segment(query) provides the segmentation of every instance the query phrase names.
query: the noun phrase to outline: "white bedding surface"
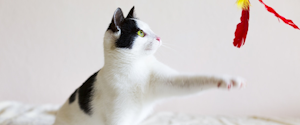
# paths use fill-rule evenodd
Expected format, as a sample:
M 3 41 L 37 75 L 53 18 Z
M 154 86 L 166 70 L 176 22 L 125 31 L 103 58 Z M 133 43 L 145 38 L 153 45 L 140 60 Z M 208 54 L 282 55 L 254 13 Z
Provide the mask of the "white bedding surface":
M 300 125 L 300 119 L 290 118 L 269 118 L 252 116 L 246 117 L 240 117 L 218 116 L 210 116 L 190 115 L 179 113 L 164 112 L 160 112 L 152 115 L 140 125 Z M 59 106 L 57 105 L 42 105 L 40 106 L 28 105 L 16 102 L 0 102 L 0 125 L 50 125 L 54 122 L 55 118 L 55 113 Z

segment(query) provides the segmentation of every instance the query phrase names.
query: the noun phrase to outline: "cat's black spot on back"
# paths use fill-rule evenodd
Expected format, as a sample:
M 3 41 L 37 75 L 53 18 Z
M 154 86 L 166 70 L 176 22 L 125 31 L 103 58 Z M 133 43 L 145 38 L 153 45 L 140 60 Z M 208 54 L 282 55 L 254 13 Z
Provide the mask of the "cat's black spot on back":
M 134 41 L 133 43 L 134 39 L 139 35 L 137 35 L 137 31 L 139 31 L 139 27 L 138 29 L 136 21 L 130 18 L 126 18 L 122 24 L 121 29 L 121 34 L 119 38 L 116 42 L 116 44 L 115 42 L 116 47 L 123 48 L 127 48 L 131 49 L 133 45 Z
M 76 97 L 77 89 L 76 89 L 69 98 L 69 104 L 73 103 L 75 101 Z
M 80 109 L 84 111 L 86 114 L 91 115 L 92 113 L 92 108 L 91 104 L 93 93 L 94 81 L 95 83 L 97 74 L 99 71 L 95 73 L 86 80 L 78 89 L 78 102 Z

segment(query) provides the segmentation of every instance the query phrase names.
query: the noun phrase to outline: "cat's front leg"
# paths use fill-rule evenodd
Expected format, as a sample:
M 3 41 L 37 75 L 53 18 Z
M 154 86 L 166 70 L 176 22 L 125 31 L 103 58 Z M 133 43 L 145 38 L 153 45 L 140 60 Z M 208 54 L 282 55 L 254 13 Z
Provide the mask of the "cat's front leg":
M 163 97 L 169 97 L 174 96 L 187 95 L 197 93 L 205 90 L 217 88 L 222 89 L 240 88 L 244 86 L 245 86 L 245 82 L 242 78 L 238 77 L 222 76 L 223 77 L 215 76 L 194 75 L 188 75 L 176 74 L 178 75 L 157 78 L 154 88 L 153 92 L 157 94 L 158 97 L 162 96 Z
M 245 86 L 245 81 L 244 79 L 239 77 L 225 76 L 214 76 L 196 75 L 179 75 L 168 78 L 166 78 L 166 83 L 172 86 L 182 86 L 183 88 L 199 90 L 199 89 L 201 90 L 217 88 L 230 89 L 235 87 L 236 88 L 240 88 L 244 86 Z

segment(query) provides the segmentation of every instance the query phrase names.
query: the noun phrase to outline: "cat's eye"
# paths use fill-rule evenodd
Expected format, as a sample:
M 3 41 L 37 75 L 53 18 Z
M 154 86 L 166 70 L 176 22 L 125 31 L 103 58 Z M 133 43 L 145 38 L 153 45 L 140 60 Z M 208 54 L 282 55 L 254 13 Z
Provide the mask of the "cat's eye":
M 145 35 L 145 33 L 141 30 L 140 29 L 137 33 L 140 37 L 144 37 Z

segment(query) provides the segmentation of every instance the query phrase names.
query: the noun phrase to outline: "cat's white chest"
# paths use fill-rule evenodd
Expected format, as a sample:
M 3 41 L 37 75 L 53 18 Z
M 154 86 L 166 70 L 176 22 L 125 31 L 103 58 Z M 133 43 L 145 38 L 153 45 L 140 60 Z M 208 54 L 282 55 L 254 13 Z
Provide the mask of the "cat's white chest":
M 101 70 L 99 73 L 98 79 L 96 87 L 97 89 L 95 94 L 99 96 L 99 98 L 95 98 L 94 102 L 96 106 L 101 106 L 105 105 L 105 108 L 101 107 L 95 112 L 100 112 L 99 117 L 104 113 L 105 114 L 110 113 L 113 117 L 105 119 L 116 122 L 115 124 L 126 125 L 134 125 L 138 123 L 148 116 L 152 109 L 154 104 L 150 101 L 149 92 L 150 70 L 145 67 L 136 65 L 137 66 L 126 72 L 111 72 L 111 70 L 107 72 L 105 69 Z M 124 69 L 121 71 L 125 71 Z

